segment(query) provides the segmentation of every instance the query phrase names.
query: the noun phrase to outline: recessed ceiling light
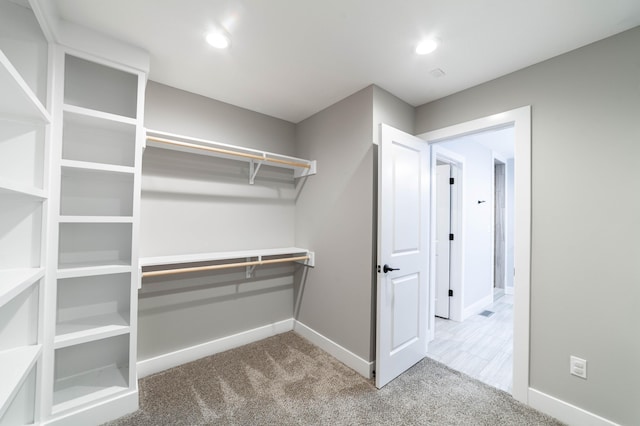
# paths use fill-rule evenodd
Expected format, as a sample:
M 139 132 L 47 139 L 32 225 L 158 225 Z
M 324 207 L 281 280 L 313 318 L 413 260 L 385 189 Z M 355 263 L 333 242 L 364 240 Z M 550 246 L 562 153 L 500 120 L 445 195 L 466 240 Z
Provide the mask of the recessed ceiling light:
M 417 45 L 415 52 L 419 55 L 423 55 L 431 53 L 437 49 L 439 44 L 439 40 L 435 38 L 430 38 L 432 39 L 428 39 L 424 40 Z
M 212 33 L 207 34 L 206 39 L 207 43 L 216 48 L 220 49 L 224 49 L 228 48 L 230 44 L 230 40 L 228 36 L 224 33 L 220 31 L 210 32 Z

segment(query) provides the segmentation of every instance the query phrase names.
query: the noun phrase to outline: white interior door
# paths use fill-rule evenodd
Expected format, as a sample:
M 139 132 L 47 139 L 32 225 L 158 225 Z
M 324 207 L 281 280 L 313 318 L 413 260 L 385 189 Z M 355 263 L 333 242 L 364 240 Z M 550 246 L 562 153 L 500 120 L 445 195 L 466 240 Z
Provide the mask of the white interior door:
M 420 139 L 383 124 L 380 129 L 381 137 L 378 154 L 379 169 L 378 180 L 378 259 L 377 302 L 376 385 L 379 389 L 426 356 L 427 345 L 429 293 L 429 210 L 430 152 L 428 144 Z
M 436 233 L 435 254 L 436 258 L 435 273 L 436 280 L 435 289 L 435 316 L 449 319 L 450 314 L 450 299 L 449 295 L 450 285 L 450 241 L 449 237 L 451 233 L 451 186 L 450 182 L 451 172 L 451 164 L 442 164 L 436 166 Z

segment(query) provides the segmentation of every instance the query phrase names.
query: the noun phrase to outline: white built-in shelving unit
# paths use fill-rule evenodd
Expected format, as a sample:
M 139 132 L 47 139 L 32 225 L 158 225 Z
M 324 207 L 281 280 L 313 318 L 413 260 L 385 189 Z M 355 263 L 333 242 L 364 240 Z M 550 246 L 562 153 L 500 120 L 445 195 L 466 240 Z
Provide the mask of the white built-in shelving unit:
M 49 194 L 49 187 L 46 177 L 48 173 L 50 114 L 46 106 L 49 69 L 48 43 L 31 9 L 6 0 L 0 0 L 0 425 L 17 425 L 32 424 L 38 422 L 38 372 L 42 363 L 43 344 L 42 317 L 42 300 L 45 283 L 46 243 L 46 222 Z
M 121 398 L 137 400 L 136 352 L 137 286 L 139 280 L 138 251 L 139 215 L 143 106 L 145 76 L 143 72 L 64 48 L 56 51 L 57 93 L 54 109 L 59 113 L 56 117 L 56 141 L 53 160 L 52 192 L 56 193 L 54 208 L 56 249 L 50 266 L 55 277 L 55 295 L 47 302 L 56 308 L 52 314 L 50 376 L 51 393 L 43 405 L 53 418 L 64 418 L 100 404 Z

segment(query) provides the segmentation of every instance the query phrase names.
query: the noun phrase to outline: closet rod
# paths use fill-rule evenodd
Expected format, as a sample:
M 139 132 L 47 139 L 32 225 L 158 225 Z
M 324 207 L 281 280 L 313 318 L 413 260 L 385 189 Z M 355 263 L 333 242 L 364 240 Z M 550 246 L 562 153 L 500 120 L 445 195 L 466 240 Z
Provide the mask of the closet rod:
M 146 139 L 151 141 L 168 144 L 195 149 L 199 149 L 222 154 L 236 156 L 261 161 L 276 163 L 290 166 L 310 169 L 312 165 L 308 164 L 273 158 L 264 157 L 254 154 L 242 153 L 220 148 L 211 147 L 174 140 L 152 136 L 147 136 Z
M 265 260 L 260 260 L 234 263 L 193 267 L 181 268 L 165 270 L 151 271 L 142 272 L 142 278 L 149 277 L 171 275 L 183 273 L 197 272 L 231 268 L 254 266 L 306 260 L 310 260 L 310 256 L 306 255 L 304 256 L 290 257 L 286 258 Z

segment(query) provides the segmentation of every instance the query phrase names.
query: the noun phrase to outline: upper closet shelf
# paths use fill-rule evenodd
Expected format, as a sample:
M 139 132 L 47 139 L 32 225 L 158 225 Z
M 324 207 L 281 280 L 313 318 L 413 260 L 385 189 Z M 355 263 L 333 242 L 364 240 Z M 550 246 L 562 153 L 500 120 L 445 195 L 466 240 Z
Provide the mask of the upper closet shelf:
M 50 123 L 50 115 L 24 80 L 2 51 L 0 49 L 0 114 L 8 118 L 12 118 L 45 123 Z
M 294 247 L 282 248 L 226 252 L 201 253 L 195 254 L 164 256 L 140 258 L 140 268 L 146 268 L 153 267 L 153 270 L 142 271 L 142 277 L 148 277 L 224 269 L 245 267 L 247 279 L 251 276 L 256 266 L 279 263 L 292 262 L 301 262 L 306 266 L 315 267 L 315 258 L 314 253 L 306 249 Z M 237 262 L 220 263 L 198 266 L 176 266 L 186 264 L 220 262 L 237 260 Z
M 154 147 L 217 157 L 250 162 L 249 183 L 253 184 L 259 169 L 262 164 L 294 170 L 294 178 L 307 176 L 316 174 L 316 161 L 303 159 L 252 149 L 180 135 L 146 129 L 146 146 Z

